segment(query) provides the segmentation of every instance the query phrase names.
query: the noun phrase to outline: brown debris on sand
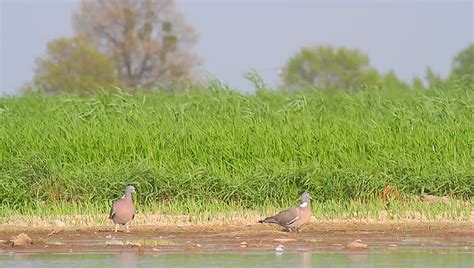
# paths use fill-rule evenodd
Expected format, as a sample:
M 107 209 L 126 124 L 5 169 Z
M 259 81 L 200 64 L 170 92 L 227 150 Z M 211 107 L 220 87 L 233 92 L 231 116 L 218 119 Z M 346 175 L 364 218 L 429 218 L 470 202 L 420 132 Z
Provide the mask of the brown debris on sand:
M 14 237 L 10 238 L 10 240 L 9 240 L 12 246 L 27 246 L 33 244 L 33 240 L 26 234 L 24 233 L 22 233 Z
M 395 199 L 400 197 L 400 193 L 391 185 L 388 185 L 383 188 L 383 190 L 379 193 L 379 197 L 383 200 L 388 200 Z

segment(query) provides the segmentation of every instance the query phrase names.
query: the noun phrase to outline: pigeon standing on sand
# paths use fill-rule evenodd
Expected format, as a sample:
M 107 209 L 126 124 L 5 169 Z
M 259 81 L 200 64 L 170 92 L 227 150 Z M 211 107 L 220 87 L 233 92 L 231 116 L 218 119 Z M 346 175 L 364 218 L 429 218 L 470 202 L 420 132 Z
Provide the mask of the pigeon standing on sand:
M 311 206 L 310 204 L 311 196 L 306 192 L 301 195 L 300 200 L 300 205 L 292 207 L 286 210 L 282 211 L 275 215 L 264 219 L 259 221 L 259 223 L 274 223 L 279 225 L 283 227 L 290 232 L 295 230 L 300 231 L 300 227 L 305 224 L 309 222 L 311 218 Z
M 130 232 L 129 226 L 131 221 L 134 219 L 135 214 L 135 210 L 132 199 L 132 193 L 135 193 L 135 188 L 132 186 L 126 186 L 125 193 L 123 197 L 119 199 L 114 202 L 110 211 L 109 218 L 114 222 L 115 226 L 115 232 L 117 232 L 120 224 L 125 225 L 126 227 L 126 232 Z

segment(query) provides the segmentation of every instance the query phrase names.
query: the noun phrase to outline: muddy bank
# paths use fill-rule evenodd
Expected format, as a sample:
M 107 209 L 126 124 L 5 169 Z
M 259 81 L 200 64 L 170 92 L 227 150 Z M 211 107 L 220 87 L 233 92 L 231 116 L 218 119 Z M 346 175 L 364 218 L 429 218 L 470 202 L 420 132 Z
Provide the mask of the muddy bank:
M 351 222 L 318 222 L 309 224 L 301 233 L 290 233 L 284 232 L 278 226 L 257 224 L 243 225 L 217 225 L 213 224 L 192 226 L 135 226 L 130 233 L 119 232 L 115 233 L 111 232 L 112 226 L 106 226 L 86 228 L 54 227 L 43 227 L 29 228 L 14 226 L 2 226 L 0 233 L 0 254 L 38 252 L 135 252 L 139 254 L 216 252 L 260 252 L 280 250 L 286 252 L 374 251 L 433 250 L 447 249 L 474 252 L 474 224 L 469 222 L 421 223 L 373 223 Z M 23 232 L 31 238 L 32 242 L 25 245 L 14 246 L 11 239 Z M 356 247 L 350 247 L 354 240 L 366 246 Z

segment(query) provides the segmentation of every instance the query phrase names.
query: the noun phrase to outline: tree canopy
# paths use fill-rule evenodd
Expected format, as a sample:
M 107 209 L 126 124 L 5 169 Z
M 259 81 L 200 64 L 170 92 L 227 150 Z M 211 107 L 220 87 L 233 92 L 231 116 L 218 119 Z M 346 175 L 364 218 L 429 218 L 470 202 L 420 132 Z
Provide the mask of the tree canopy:
M 376 83 L 379 79 L 379 75 L 377 71 L 371 67 L 368 56 L 356 49 L 338 48 L 334 48 L 330 46 L 318 46 L 314 47 L 301 49 L 297 54 L 290 58 L 283 71 L 282 76 L 282 86 L 286 89 L 290 90 L 297 87 L 305 87 L 309 86 L 321 89 L 354 90 L 363 85 L 368 85 Z
M 465 75 L 469 75 L 474 76 L 474 44 L 470 44 L 470 45 L 457 54 L 453 60 L 453 65 L 451 73 L 451 77 L 460 77 Z
M 115 66 L 113 61 L 103 54 L 92 47 L 90 40 L 82 36 L 77 36 L 72 38 L 58 38 L 49 42 L 47 46 L 47 54 L 37 59 L 37 65 L 35 70 L 34 83 L 38 88 L 50 92 L 57 92 L 61 91 L 74 92 L 82 92 L 91 91 L 101 87 L 105 88 L 117 85 L 118 81 L 115 72 Z
M 409 86 L 409 84 L 399 79 L 393 70 L 388 71 L 385 75 L 381 75 L 381 83 L 386 87 L 390 89 L 397 89 L 408 88 Z
M 124 86 L 129 87 L 147 88 L 156 86 L 158 82 L 167 82 L 185 78 L 192 78 L 194 69 L 199 63 L 198 59 L 190 50 L 197 40 L 197 36 L 192 26 L 186 23 L 182 14 L 178 12 L 172 0 L 82 0 L 79 9 L 73 16 L 73 24 L 77 33 L 88 36 L 99 50 L 110 57 L 114 61 L 118 77 Z

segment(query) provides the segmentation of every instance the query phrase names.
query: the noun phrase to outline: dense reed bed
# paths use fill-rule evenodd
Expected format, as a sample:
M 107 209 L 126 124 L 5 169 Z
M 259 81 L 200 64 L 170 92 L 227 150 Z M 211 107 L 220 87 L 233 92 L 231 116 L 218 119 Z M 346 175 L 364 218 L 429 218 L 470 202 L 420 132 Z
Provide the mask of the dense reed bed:
M 318 204 L 328 203 L 349 204 L 356 202 L 369 203 L 380 198 L 387 186 L 395 192 L 389 198 L 402 199 L 420 194 L 447 195 L 457 199 L 468 199 L 474 196 L 474 81 L 466 80 L 424 91 L 369 88 L 353 93 L 310 91 L 286 93 L 261 90 L 248 95 L 229 90 L 218 83 L 212 83 L 207 89 L 185 94 L 172 94 L 161 91 L 130 95 L 121 91 L 105 92 L 84 96 L 62 94 L 50 96 L 35 94 L 0 98 L 0 204 L 10 212 L 40 211 L 47 205 L 62 207 L 92 207 L 94 212 L 99 203 L 107 207 L 111 200 L 120 196 L 125 185 L 132 184 L 139 190 L 135 200 L 142 206 L 176 207 L 179 213 L 206 210 L 209 206 L 251 209 L 282 206 L 294 203 L 303 191 L 309 191 Z M 192 204 L 196 207 L 182 206 L 182 202 Z

